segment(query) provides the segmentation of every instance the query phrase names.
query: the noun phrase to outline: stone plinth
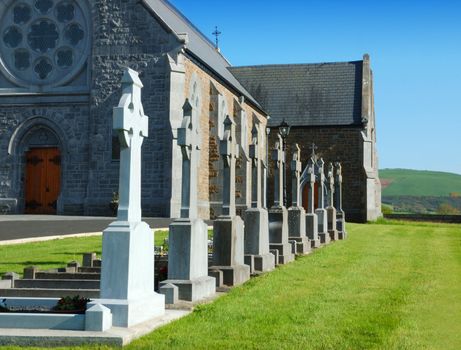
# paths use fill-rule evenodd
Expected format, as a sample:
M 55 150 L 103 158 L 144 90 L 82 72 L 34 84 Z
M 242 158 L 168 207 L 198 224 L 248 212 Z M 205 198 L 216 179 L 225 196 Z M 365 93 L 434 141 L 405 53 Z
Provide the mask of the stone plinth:
M 227 217 L 221 216 L 213 222 L 213 265 L 209 270 L 221 270 L 223 273 L 223 284 L 229 286 L 235 286 L 243 283 L 250 278 L 250 267 L 244 264 L 244 225 L 242 219 L 238 216 Z
M 273 270 L 275 266 L 275 256 L 269 252 L 269 238 L 268 215 L 267 210 L 262 208 L 251 208 L 245 211 L 245 226 L 244 230 L 245 234 L 244 244 L 245 248 L 245 258 L 253 262 L 254 272 L 264 272 Z
M 328 232 L 332 241 L 335 241 L 339 239 L 338 232 L 336 225 L 336 218 L 337 214 L 335 208 L 330 206 L 326 208 L 327 212 L 327 222 Z
M 311 247 L 314 248 L 319 248 L 321 244 L 320 241 L 318 234 L 318 218 L 316 214 L 308 214 L 310 213 L 306 214 L 306 233 L 311 243 Z
M 277 249 L 279 252 L 279 264 L 285 264 L 290 262 L 294 260 L 295 256 L 292 252 L 292 245 L 288 241 L 288 213 L 286 207 L 280 206 L 282 207 L 272 207 L 269 211 L 269 235 L 270 249 Z
M 288 210 L 288 228 L 289 240 L 296 240 L 296 254 L 302 255 L 307 254 L 311 251 L 311 244 L 306 234 L 306 223 L 305 216 L 306 214 L 304 208 L 300 207 L 290 207 Z
M 208 276 L 208 240 L 207 225 L 200 219 L 184 219 L 176 219 L 169 227 L 168 277 L 168 280 L 160 282 L 160 287 L 168 284 L 172 284 L 178 287 L 178 296 L 180 300 L 195 301 L 212 296 L 215 292 L 215 279 Z
M 111 310 L 113 317 L 112 324 L 117 327 L 129 327 L 164 314 L 165 310 L 164 296 L 154 292 L 154 252 L 153 248 L 154 242 L 152 231 L 145 222 L 137 222 L 115 221 L 103 232 L 103 260 L 101 274 L 101 289 L 100 298 L 91 302 L 88 307 L 98 304 L 104 305 Z
M 321 243 L 324 244 L 329 244 L 331 240 L 328 231 L 328 224 L 327 213 L 326 209 L 321 209 L 319 208 L 315 210 L 315 214 L 317 215 L 318 219 L 318 235 Z
M 336 221 L 338 233 L 338 237 L 340 240 L 348 238 L 347 237 L 346 224 L 345 219 L 345 215 L 344 211 L 337 211 L 336 216 L 337 220 Z

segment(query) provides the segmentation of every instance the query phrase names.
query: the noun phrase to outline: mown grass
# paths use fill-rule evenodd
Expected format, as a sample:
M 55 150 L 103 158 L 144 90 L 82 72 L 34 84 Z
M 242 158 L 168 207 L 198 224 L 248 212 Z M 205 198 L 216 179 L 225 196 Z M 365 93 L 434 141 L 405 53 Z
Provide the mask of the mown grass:
M 396 225 L 386 222 L 388 224 L 362 225 L 348 225 L 350 239 L 332 244 L 275 271 L 253 279 L 210 304 L 199 307 L 189 316 L 166 326 L 132 343 L 127 349 L 354 349 L 461 349 L 461 225 L 414 225 L 409 223 Z M 93 347 L 82 347 L 77 349 L 89 349 Z

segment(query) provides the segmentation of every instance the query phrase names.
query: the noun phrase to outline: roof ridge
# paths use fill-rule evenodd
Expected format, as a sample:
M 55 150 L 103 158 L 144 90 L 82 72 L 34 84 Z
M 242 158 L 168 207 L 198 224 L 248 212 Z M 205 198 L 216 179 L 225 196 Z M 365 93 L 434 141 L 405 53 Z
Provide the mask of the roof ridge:
M 281 64 L 269 64 L 255 65 L 239 66 L 235 66 L 229 67 L 232 71 L 232 69 L 247 68 L 273 68 L 294 67 L 312 66 L 331 65 L 335 65 L 351 63 L 359 63 L 364 61 L 362 60 L 355 60 L 353 61 L 349 61 L 331 62 L 309 63 L 303 63 Z

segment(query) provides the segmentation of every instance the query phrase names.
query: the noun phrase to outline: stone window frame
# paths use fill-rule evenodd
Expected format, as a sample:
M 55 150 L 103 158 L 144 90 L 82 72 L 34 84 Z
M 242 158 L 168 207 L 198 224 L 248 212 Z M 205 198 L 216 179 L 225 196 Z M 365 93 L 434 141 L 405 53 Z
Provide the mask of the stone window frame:
M 29 89 L 42 88 L 52 88 L 67 83 L 79 75 L 84 68 L 89 59 L 91 47 L 92 35 L 90 19 L 91 13 L 87 0 L 53 0 L 53 7 L 46 13 L 42 13 L 34 7 L 36 0 L 5 0 L 0 9 L 0 71 L 10 82 L 19 87 Z M 54 48 L 45 52 L 38 52 L 31 48 L 27 37 L 32 24 L 48 19 L 58 26 L 60 38 Z M 66 28 L 76 23 L 81 27 L 86 35 L 75 48 L 65 43 L 64 34 Z M 13 48 L 8 48 L 4 41 L 4 32 L 9 28 L 15 26 L 21 30 L 22 36 L 20 44 Z M 72 20 L 58 22 L 57 17 L 57 6 L 63 3 L 73 3 L 76 9 Z M 31 15 L 26 23 L 19 24 L 14 21 L 14 9 L 22 4 L 28 6 L 31 10 Z M 41 60 L 52 64 L 52 75 L 44 79 L 37 77 L 38 73 L 34 73 L 34 66 Z M 28 52 L 30 62 L 28 68 L 21 70 L 15 67 L 14 52 Z M 58 66 L 58 56 L 65 48 L 72 51 L 74 61 L 71 66 Z
M 227 101 L 225 97 L 220 93 L 218 95 L 218 105 L 217 122 L 218 140 L 222 140 L 224 136 L 224 121 L 227 115 L 229 115 L 229 110 Z
M 201 138 L 202 132 L 201 123 L 203 100 L 202 85 L 201 81 L 198 76 L 195 72 L 192 75 L 189 87 L 189 94 L 188 98 L 192 107 L 192 121 L 195 125 L 195 130 L 197 131 L 198 137 L 200 141 L 198 147 L 201 148 L 202 136 Z

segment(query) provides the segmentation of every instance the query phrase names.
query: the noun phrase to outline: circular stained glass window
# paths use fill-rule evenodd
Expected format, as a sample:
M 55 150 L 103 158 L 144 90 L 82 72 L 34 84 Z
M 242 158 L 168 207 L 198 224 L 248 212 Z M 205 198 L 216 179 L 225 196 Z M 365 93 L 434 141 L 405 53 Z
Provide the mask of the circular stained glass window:
M 70 78 L 78 73 L 87 59 L 89 48 L 88 23 L 85 14 L 86 9 L 80 0 L 10 0 L 0 18 L 0 59 L 2 63 L 0 67 L 13 81 L 21 85 L 27 86 L 31 84 L 40 85 L 51 85 Z

